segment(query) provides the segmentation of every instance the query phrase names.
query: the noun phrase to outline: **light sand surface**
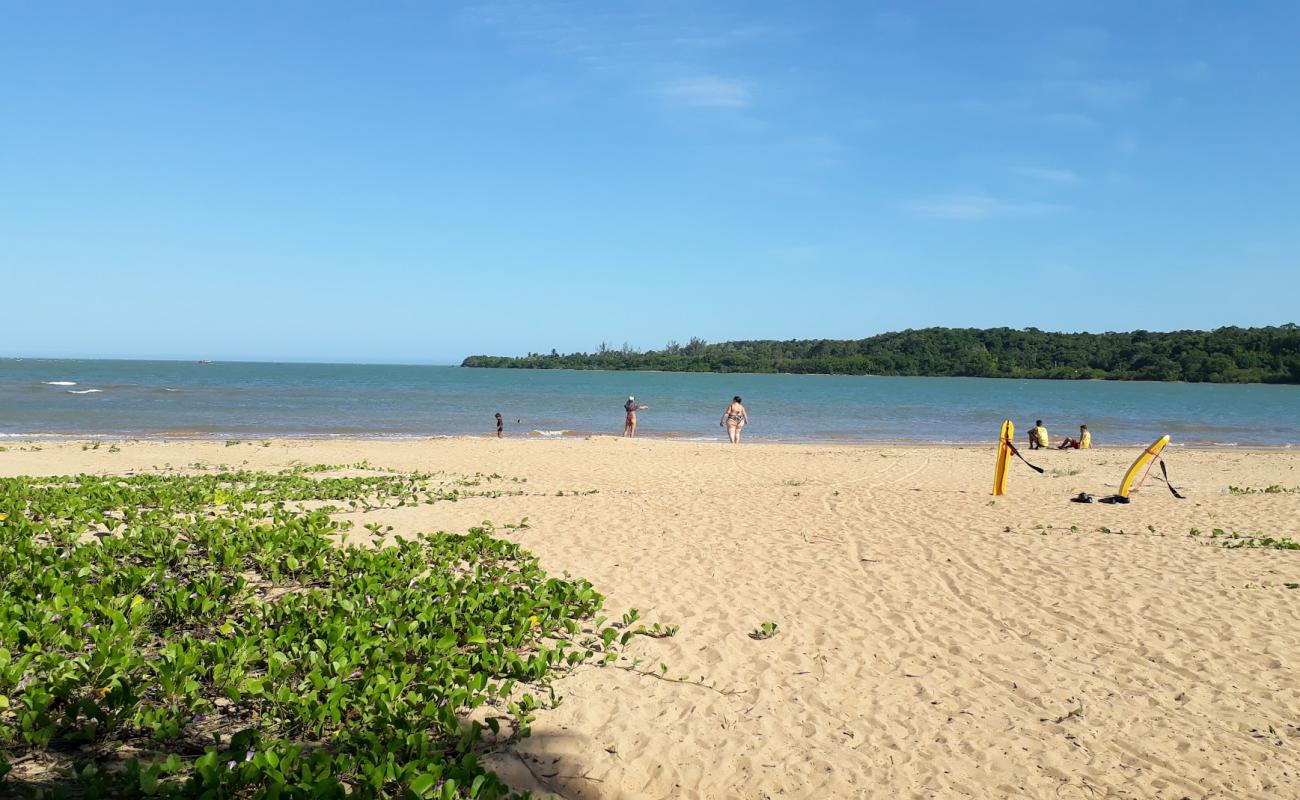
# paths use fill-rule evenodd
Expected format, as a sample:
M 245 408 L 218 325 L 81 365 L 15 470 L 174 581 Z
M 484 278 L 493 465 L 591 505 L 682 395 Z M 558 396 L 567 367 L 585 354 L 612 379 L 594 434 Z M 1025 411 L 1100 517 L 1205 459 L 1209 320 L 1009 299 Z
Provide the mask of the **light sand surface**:
M 1013 462 L 1008 496 L 990 497 L 994 449 L 727 444 L 595 438 L 591 440 L 280 441 L 224 447 L 221 442 L 125 443 L 116 454 L 65 442 L 0 452 L 0 474 L 115 472 L 200 461 L 258 468 L 361 461 L 392 468 L 494 473 L 527 479 L 524 495 L 356 514 L 355 521 L 394 525 L 396 531 L 461 530 L 489 519 L 501 524 L 528 517 L 529 528 L 502 532 L 533 550 L 548 570 L 587 577 L 606 595 L 610 616 L 638 607 L 644 621 L 681 625 L 673 639 L 636 639 L 628 650 L 651 667 L 717 687 L 670 682 L 620 669 L 585 667 L 558 682 L 563 704 L 540 714 L 532 737 L 493 761 L 509 782 L 544 794 L 580 798 L 958 797 L 1127 798 L 1300 798 L 1300 600 L 1298 551 L 1224 549 L 1191 528 L 1300 538 L 1300 494 L 1229 495 L 1227 487 L 1300 486 L 1300 452 L 1168 451 L 1171 478 L 1188 499 L 1178 501 L 1153 477 L 1128 506 L 1071 504 L 1071 495 L 1113 493 L 1136 448 L 1027 453 L 1050 473 L 1042 477 Z M 780 625 L 770 640 L 748 637 L 765 620 Z

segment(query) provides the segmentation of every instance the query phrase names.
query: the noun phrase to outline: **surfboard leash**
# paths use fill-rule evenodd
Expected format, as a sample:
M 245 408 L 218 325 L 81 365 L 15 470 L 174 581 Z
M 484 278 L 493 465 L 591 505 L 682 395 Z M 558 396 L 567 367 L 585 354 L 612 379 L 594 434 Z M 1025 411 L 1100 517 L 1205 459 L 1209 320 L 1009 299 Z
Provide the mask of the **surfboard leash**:
M 1162 456 L 1159 459 L 1164 481 L 1175 498 L 1180 499 L 1187 499 L 1179 493 L 1169 480 L 1165 461 Z
M 1010 448 L 1011 452 L 1032 469 L 1042 475 L 1045 471 L 1043 468 L 1038 467 L 1027 461 L 1016 447 L 1009 440 L 1005 444 Z

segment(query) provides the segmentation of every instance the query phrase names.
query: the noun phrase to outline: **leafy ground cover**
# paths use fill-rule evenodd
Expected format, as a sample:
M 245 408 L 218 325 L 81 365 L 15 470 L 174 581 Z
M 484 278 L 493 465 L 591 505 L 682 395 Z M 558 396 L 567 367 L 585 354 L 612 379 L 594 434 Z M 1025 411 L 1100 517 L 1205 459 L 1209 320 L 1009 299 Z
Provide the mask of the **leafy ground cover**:
M 1227 532 L 1222 529 L 1214 528 L 1207 537 L 1217 541 L 1223 548 L 1234 549 L 1254 549 L 1259 548 L 1285 550 L 1300 550 L 1300 543 L 1285 537 L 1277 537 L 1269 536 L 1259 532 L 1252 534 L 1242 534 L 1235 532 Z M 1201 535 L 1200 529 L 1190 529 L 1189 536 L 1196 537 Z
M 479 760 L 487 747 L 524 734 L 536 708 L 554 700 L 550 682 L 557 673 L 588 661 L 609 662 L 634 633 L 635 611 L 611 627 L 596 617 L 603 599 L 586 580 L 548 577 L 519 545 L 494 538 L 489 525 L 461 535 L 429 534 L 361 547 L 339 542 L 350 523 L 337 521 L 329 511 L 456 500 L 486 477 L 439 484 L 423 473 L 332 477 L 325 466 L 274 473 L 239 471 L 202 474 L 0 479 L 0 792 L 43 797 L 498 797 L 510 792 Z

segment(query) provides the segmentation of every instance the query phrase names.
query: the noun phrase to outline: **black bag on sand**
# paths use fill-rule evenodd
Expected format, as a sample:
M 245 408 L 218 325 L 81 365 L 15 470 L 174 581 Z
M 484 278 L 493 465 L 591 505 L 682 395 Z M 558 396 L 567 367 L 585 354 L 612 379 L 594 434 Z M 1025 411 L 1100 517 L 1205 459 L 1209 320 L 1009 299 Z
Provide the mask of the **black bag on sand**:
M 1093 503 L 1094 499 L 1093 496 L 1085 492 L 1080 492 L 1076 497 L 1071 498 L 1071 502 L 1080 503 Z

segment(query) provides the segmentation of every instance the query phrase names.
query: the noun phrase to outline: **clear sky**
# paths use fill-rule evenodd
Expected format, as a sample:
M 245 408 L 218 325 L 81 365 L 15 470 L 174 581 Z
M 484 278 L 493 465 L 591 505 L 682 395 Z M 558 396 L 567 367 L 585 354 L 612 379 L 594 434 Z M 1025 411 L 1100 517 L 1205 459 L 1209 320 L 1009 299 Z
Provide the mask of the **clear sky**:
M 1273 2 L 807 2 L 324 2 L 0 2 L 0 355 L 226 358 L 452 363 L 466 354 L 661 346 L 669 339 L 854 338 L 913 326 L 1001 326 L 1100 331 L 1300 322 L 1300 2 Z

